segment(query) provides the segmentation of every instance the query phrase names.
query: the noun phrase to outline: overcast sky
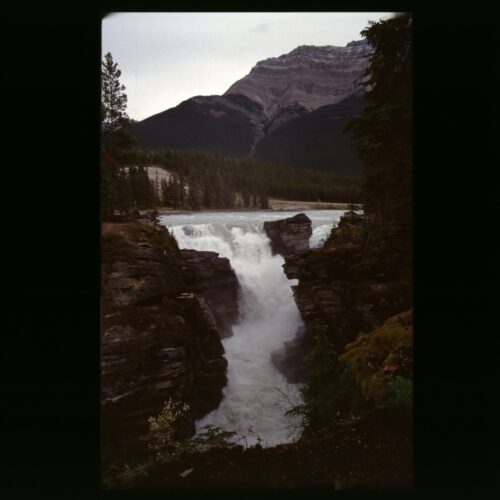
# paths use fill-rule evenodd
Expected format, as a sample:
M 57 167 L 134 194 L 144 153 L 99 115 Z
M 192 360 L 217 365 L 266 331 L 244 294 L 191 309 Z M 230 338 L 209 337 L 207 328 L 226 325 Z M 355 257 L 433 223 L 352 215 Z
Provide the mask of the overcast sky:
M 349 41 L 361 39 L 360 31 L 368 25 L 368 21 L 389 17 L 389 13 L 205 13 L 192 12 L 188 13 L 119 13 L 107 15 L 102 24 L 102 53 L 111 52 L 122 72 L 121 81 L 125 86 L 128 99 L 128 113 L 130 117 L 139 120 L 168 109 L 191 97 L 198 95 L 221 95 L 236 81 L 245 76 L 258 61 L 287 53 L 300 45 L 326 45 L 345 46 Z

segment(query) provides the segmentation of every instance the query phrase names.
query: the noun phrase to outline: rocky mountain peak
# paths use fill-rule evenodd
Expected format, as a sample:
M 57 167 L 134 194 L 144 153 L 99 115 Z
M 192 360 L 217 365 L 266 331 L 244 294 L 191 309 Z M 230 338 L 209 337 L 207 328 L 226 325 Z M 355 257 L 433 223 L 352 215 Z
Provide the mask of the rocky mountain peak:
M 349 43 L 346 47 L 302 45 L 285 54 L 258 62 L 246 76 L 235 83 L 227 90 L 226 94 L 242 94 L 262 105 L 265 114 L 269 120 L 284 109 L 293 106 L 299 106 L 310 111 L 325 105 L 337 103 L 352 94 L 363 91 L 363 74 L 368 62 L 370 47 L 366 39 Z

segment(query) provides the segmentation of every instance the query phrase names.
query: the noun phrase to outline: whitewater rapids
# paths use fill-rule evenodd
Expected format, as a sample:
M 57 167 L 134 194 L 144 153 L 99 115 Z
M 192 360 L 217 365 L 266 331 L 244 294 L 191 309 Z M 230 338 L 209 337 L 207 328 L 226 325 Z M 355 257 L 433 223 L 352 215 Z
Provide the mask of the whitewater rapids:
M 263 221 L 288 218 L 300 212 L 202 212 L 204 213 L 164 215 L 159 219 L 174 235 L 180 248 L 216 252 L 222 257 L 228 257 L 242 287 L 239 300 L 240 317 L 233 327 L 233 336 L 223 339 L 228 366 L 228 382 L 223 391 L 223 399 L 219 407 L 196 422 L 197 432 L 208 424 L 217 425 L 229 431 L 235 431 L 241 444 L 251 446 L 259 442 L 265 447 L 293 440 L 300 426 L 299 418 L 284 415 L 292 405 L 300 403 L 300 384 L 289 384 L 271 362 L 271 353 L 282 347 L 284 342 L 292 339 L 303 322 L 293 298 L 292 286 L 297 280 L 288 280 L 282 269 L 284 261 L 280 255 L 272 255 L 269 239 L 263 230 Z M 337 210 L 303 212 L 311 219 L 313 231 L 310 241 L 311 248 L 320 246 L 344 212 Z

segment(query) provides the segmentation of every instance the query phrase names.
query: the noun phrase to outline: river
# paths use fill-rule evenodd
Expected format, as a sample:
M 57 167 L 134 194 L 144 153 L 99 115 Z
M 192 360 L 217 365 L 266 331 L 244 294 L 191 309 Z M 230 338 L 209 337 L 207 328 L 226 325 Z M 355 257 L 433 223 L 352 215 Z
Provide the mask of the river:
M 233 336 L 223 339 L 228 366 L 228 381 L 223 393 L 223 399 L 218 408 L 196 422 L 197 432 L 208 424 L 220 426 L 226 430 L 235 431 L 242 444 L 250 446 L 260 442 L 262 446 L 272 446 L 293 440 L 299 428 L 300 421 L 298 417 L 291 418 L 285 414 L 292 404 L 300 403 L 300 384 L 289 384 L 271 362 L 271 353 L 281 347 L 285 341 L 292 339 L 302 323 L 301 317 L 294 301 L 291 287 L 297 280 L 288 280 L 282 269 L 283 259 L 280 255 L 272 256 L 269 239 L 263 230 L 264 221 L 288 218 L 301 212 L 253 212 L 202 212 L 160 216 L 160 222 L 174 234 L 180 248 L 217 252 L 221 256 L 229 259 L 241 285 L 240 304 L 240 317 L 233 327 Z M 312 248 L 320 246 L 333 226 L 337 225 L 344 211 L 339 210 L 302 211 L 311 219 L 313 232 L 309 242 Z

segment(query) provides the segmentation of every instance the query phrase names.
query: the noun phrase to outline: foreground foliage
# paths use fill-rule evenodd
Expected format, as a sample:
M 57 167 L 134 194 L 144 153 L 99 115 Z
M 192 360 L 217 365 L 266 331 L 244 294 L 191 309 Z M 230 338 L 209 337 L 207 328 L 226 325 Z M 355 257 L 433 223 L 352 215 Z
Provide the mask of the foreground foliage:
M 412 373 L 412 312 L 408 311 L 390 318 L 380 327 L 367 334 L 361 333 L 355 341 L 347 345 L 344 353 L 338 356 L 321 327 L 314 338 L 314 344 L 309 355 L 305 359 L 308 381 L 301 391 L 303 403 L 292 408 L 288 414 L 302 415 L 302 439 L 310 438 L 317 435 L 330 432 L 342 426 L 353 423 L 374 411 L 386 408 L 409 414 L 412 409 L 413 392 Z
M 346 352 L 339 357 L 339 363 L 341 370 L 349 372 L 352 390 L 358 393 L 367 404 L 377 408 L 389 407 L 410 411 L 412 406 L 412 352 L 413 342 L 412 311 L 407 311 L 390 318 L 380 327 L 367 334 L 361 334 L 353 343 L 346 345 Z
M 161 464 L 178 460 L 184 455 L 191 454 L 203 453 L 212 448 L 221 448 L 226 449 L 238 446 L 232 441 L 236 433 L 232 431 L 226 431 L 219 427 L 209 424 L 203 427 L 201 431 L 192 437 L 187 439 L 179 436 L 179 427 L 191 410 L 188 404 L 170 398 L 164 405 L 159 415 L 148 418 L 149 429 L 148 444 L 150 455 L 145 461 L 132 465 L 126 463 L 121 467 L 113 466 L 105 478 L 105 484 L 110 487 L 132 481 L 141 476 L 148 476 L 151 469 Z

